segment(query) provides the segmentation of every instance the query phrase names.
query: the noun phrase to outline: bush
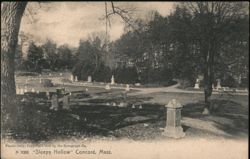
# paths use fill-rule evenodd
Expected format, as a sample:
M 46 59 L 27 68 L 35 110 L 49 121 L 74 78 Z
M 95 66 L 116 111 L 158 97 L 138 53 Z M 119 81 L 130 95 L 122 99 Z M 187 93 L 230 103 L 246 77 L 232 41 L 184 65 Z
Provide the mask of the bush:
M 132 67 L 134 68 L 128 68 L 122 67 L 124 68 L 120 68 L 116 69 L 115 78 L 116 82 L 121 83 L 132 84 L 138 82 L 138 75 L 136 69 L 137 68 Z

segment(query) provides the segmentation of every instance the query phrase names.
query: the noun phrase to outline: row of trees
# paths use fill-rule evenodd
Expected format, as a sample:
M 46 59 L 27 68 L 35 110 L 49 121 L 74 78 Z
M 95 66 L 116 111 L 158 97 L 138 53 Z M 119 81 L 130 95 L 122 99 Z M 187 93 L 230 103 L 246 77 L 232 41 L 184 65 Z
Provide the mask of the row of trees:
M 39 46 L 34 43 L 35 42 L 30 42 L 27 50 L 26 54 L 22 53 L 22 46 L 18 46 L 16 52 L 15 65 L 17 70 L 21 70 L 30 71 L 41 72 L 43 68 L 44 69 L 49 69 L 53 71 L 60 69 L 71 69 L 73 66 L 74 56 L 73 58 L 72 50 L 66 45 L 64 45 L 57 47 L 56 43 L 50 40 L 47 40 L 44 45 Z
M 248 65 L 249 31 L 249 16 L 244 9 L 244 3 L 220 3 L 213 2 L 209 3 L 184 3 L 177 6 L 175 11 L 170 16 L 164 17 L 156 12 L 152 12 L 153 18 L 149 23 L 142 20 L 137 20 L 135 25 L 139 27 L 137 31 L 130 31 L 125 34 L 118 40 L 113 43 L 115 55 L 122 56 L 126 55 L 132 60 L 138 71 L 138 73 L 143 72 L 149 75 L 152 79 L 165 73 L 168 77 L 173 78 L 181 79 L 189 82 L 189 86 L 193 85 L 196 78 L 200 75 L 204 75 L 204 81 L 210 81 L 209 86 L 216 82 L 216 79 L 222 79 L 222 83 L 228 86 L 237 86 L 236 78 L 248 77 Z M 223 13 L 218 9 L 224 7 Z M 152 72 L 160 72 L 152 76 Z M 234 79 L 234 82 L 227 79 Z

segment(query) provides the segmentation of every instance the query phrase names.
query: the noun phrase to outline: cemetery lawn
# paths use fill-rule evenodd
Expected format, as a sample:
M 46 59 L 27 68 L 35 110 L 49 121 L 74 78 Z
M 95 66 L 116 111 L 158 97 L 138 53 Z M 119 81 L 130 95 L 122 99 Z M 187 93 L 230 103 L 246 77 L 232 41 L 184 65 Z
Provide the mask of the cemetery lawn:
M 234 138 L 232 139 L 246 138 L 248 133 L 248 96 L 236 95 L 213 95 L 213 104 L 218 106 L 211 115 L 205 116 L 201 114 L 204 106 L 203 99 L 203 94 L 189 93 L 152 93 L 140 95 L 136 95 L 124 94 L 125 91 L 120 89 L 112 89 L 110 92 L 102 88 L 67 86 L 67 89 L 71 91 L 83 91 L 77 94 L 72 94 L 71 101 L 71 110 L 60 110 L 58 111 L 50 110 L 50 103 L 37 97 L 18 95 L 20 105 L 19 106 L 22 113 L 19 116 L 19 127 L 12 135 L 15 139 L 25 140 L 40 141 L 64 139 L 76 139 L 93 140 L 97 139 L 114 140 L 124 139 L 124 138 L 136 140 L 160 140 L 165 137 L 161 135 L 166 123 L 166 110 L 164 106 L 169 101 L 174 98 L 181 102 L 184 106 L 182 112 L 182 125 L 187 138 Z M 20 102 L 24 98 L 29 98 L 24 102 Z M 86 88 L 89 90 L 86 92 Z
M 70 98 L 70 110 L 62 110 L 56 111 L 50 109 L 50 101 L 35 94 L 25 95 L 17 95 L 19 102 L 19 123 L 17 128 L 14 132 L 6 135 L 17 140 L 44 141 L 48 141 L 61 139 L 86 140 L 94 140 L 98 139 L 111 140 L 127 139 L 138 140 L 152 140 L 171 139 L 161 135 L 166 124 L 166 110 L 165 105 L 173 98 L 178 100 L 183 105 L 182 116 L 182 126 L 186 135 L 185 138 L 219 138 L 246 139 L 248 136 L 248 95 L 222 94 L 215 94 L 211 97 L 215 108 L 209 117 L 201 114 L 204 107 L 204 97 L 203 93 L 167 92 L 147 92 L 140 95 L 140 90 L 131 90 L 126 93 L 124 89 L 125 85 L 118 89 L 104 90 L 105 84 L 97 84 L 101 87 L 92 87 L 92 85 L 81 86 L 64 85 L 66 91 L 77 92 L 72 94 Z M 18 85 L 32 87 L 41 92 L 47 92 L 45 91 L 55 92 L 57 88 L 63 87 L 61 85 L 56 85 L 53 87 L 44 87 L 37 84 L 39 80 L 25 84 L 25 78 L 19 78 Z

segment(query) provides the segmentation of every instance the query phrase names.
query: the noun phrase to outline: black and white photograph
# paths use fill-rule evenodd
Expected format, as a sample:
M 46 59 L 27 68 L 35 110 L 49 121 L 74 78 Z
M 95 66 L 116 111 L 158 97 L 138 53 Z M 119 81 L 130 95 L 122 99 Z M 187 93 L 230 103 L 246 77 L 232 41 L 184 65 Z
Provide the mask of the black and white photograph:
M 249 116 L 249 1 L 187 1 L 183 2 L 173 1 L 2 1 L 1 6 L 1 158 L 9 159 L 140 159 L 248 159 Z

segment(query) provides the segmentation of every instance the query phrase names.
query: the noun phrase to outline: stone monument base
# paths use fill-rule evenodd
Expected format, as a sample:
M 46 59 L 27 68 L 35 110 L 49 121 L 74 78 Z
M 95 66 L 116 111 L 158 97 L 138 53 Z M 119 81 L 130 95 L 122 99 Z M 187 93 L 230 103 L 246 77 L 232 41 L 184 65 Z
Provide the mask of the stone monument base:
M 165 128 L 163 133 L 161 134 L 168 137 L 177 138 L 181 138 L 185 136 L 185 133 L 183 132 L 183 128 L 180 126 L 176 127 L 169 127 Z

